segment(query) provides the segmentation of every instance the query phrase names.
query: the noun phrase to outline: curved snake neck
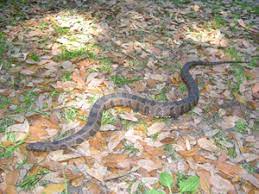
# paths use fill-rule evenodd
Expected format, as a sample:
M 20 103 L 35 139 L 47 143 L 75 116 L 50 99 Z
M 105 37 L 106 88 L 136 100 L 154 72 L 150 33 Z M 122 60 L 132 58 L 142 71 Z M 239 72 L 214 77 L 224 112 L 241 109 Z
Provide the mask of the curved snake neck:
M 63 139 L 51 142 L 41 142 L 31 143 L 27 145 L 27 150 L 40 151 L 52 151 L 62 149 L 66 149 L 72 146 L 75 146 L 81 143 L 87 138 L 94 135 L 100 128 L 101 124 L 102 112 L 110 108 L 117 106 L 131 107 L 135 111 L 141 112 L 146 115 L 160 117 L 171 117 L 175 118 L 190 110 L 198 103 L 199 97 L 199 92 L 198 87 L 193 78 L 189 72 L 190 68 L 194 67 L 198 65 L 214 65 L 228 63 L 243 63 L 236 61 L 223 61 L 215 62 L 195 61 L 191 61 L 186 63 L 181 70 L 181 77 L 183 81 L 186 85 L 188 89 L 188 96 L 181 100 L 177 101 L 173 101 L 161 102 L 141 97 L 140 96 L 127 93 L 117 93 L 104 96 L 97 100 L 91 109 L 89 115 L 87 124 L 84 127 L 74 134 Z

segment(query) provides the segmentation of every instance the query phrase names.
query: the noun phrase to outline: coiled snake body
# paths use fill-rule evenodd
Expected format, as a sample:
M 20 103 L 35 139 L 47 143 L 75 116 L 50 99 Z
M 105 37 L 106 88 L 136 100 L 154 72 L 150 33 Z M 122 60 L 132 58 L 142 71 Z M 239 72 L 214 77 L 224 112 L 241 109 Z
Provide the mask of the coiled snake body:
M 188 89 L 188 96 L 181 100 L 177 101 L 173 101 L 161 102 L 149 99 L 144 98 L 139 96 L 127 93 L 117 93 L 104 96 L 97 100 L 91 109 L 89 115 L 87 124 L 84 127 L 74 134 L 63 139 L 51 142 L 41 142 L 31 143 L 27 145 L 27 150 L 40 151 L 52 151 L 62 149 L 66 149 L 72 146 L 75 146 L 81 143 L 87 138 L 94 135 L 99 129 L 101 125 L 102 112 L 107 109 L 117 106 L 130 107 L 135 111 L 138 111 L 146 115 L 160 117 L 171 117 L 175 118 L 190 110 L 198 103 L 199 97 L 199 92 L 198 87 L 194 80 L 189 72 L 190 68 L 199 65 L 214 65 L 228 63 L 241 63 L 243 62 L 231 61 L 208 62 L 202 61 L 192 61 L 186 63 L 183 67 L 181 71 L 181 77 L 183 81 L 186 85 Z

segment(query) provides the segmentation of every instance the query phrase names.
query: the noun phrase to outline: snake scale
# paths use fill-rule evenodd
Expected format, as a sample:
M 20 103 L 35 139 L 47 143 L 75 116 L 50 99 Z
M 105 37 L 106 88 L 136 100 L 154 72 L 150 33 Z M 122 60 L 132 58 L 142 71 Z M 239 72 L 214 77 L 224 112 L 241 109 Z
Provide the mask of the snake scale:
M 102 112 L 110 108 L 117 106 L 130 107 L 136 112 L 140 112 L 146 115 L 156 117 L 170 117 L 175 118 L 187 112 L 193 108 L 198 102 L 199 98 L 199 92 L 198 87 L 193 78 L 189 72 L 190 68 L 194 67 L 198 65 L 214 65 L 228 63 L 243 63 L 238 61 L 220 61 L 216 62 L 196 61 L 190 61 L 185 64 L 181 70 L 181 78 L 186 85 L 188 89 L 188 96 L 178 101 L 170 101 L 162 102 L 144 98 L 140 96 L 127 93 L 120 93 L 110 94 L 102 97 L 97 100 L 92 107 L 89 114 L 87 124 L 81 129 L 77 132 L 63 139 L 55 141 L 49 142 L 37 142 L 28 144 L 27 147 L 28 150 L 37 151 L 52 151 L 62 149 L 67 149 L 72 146 L 76 146 L 84 141 L 89 137 L 94 135 L 99 129 L 101 125 Z

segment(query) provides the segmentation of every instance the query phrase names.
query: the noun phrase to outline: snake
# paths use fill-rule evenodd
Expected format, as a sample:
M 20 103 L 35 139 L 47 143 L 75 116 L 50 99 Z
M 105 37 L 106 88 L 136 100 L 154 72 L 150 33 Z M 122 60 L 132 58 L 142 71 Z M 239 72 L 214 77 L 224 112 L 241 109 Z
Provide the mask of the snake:
M 89 113 L 88 118 L 88 122 L 80 130 L 73 134 L 69 136 L 59 140 L 48 142 L 36 142 L 27 144 L 27 149 L 31 151 L 37 151 L 41 152 L 48 151 L 53 151 L 63 149 L 68 149 L 72 147 L 76 146 L 80 144 L 88 138 L 95 135 L 101 126 L 102 114 L 105 110 L 115 107 L 119 106 L 124 107 L 128 107 L 132 108 L 134 112 L 139 112 L 145 115 L 155 117 L 167 117 L 176 118 L 185 113 L 191 110 L 198 103 L 200 94 L 199 91 L 198 86 L 189 71 L 192 68 L 199 65 L 204 66 L 212 66 L 220 64 L 233 63 L 246 63 L 241 61 L 218 61 L 214 62 L 202 61 L 191 61 L 184 64 L 181 70 L 180 75 L 182 80 L 187 87 L 188 95 L 180 100 L 174 101 L 158 101 L 151 99 L 146 98 L 141 96 L 129 93 L 116 93 L 105 95 L 97 100 L 93 105 Z

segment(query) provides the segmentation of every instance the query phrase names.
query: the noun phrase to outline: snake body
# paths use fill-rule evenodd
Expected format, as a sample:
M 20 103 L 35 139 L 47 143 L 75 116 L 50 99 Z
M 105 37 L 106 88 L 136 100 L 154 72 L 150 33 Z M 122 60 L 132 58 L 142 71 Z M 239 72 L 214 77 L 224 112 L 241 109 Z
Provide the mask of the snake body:
M 116 106 L 131 107 L 135 112 L 140 112 L 146 115 L 156 117 L 171 117 L 175 118 L 187 112 L 193 108 L 198 102 L 199 98 L 199 92 L 198 87 L 193 78 L 189 72 L 190 68 L 194 67 L 198 65 L 214 65 L 228 63 L 241 63 L 236 61 L 223 61 L 215 62 L 195 61 L 191 61 L 186 63 L 181 70 L 181 77 L 183 81 L 186 85 L 188 89 L 188 96 L 178 101 L 171 101 L 161 102 L 141 97 L 137 95 L 126 93 L 117 93 L 104 96 L 100 98 L 95 102 L 90 111 L 87 124 L 84 127 L 74 134 L 63 139 L 55 141 L 49 142 L 41 142 L 31 143 L 27 145 L 27 150 L 38 151 L 52 151 L 62 149 L 67 149 L 72 146 L 75 146 L 81 143 L 91 136 L 92 136 L 100 129 L 101 123 L 102 113 L 103 111 Z

